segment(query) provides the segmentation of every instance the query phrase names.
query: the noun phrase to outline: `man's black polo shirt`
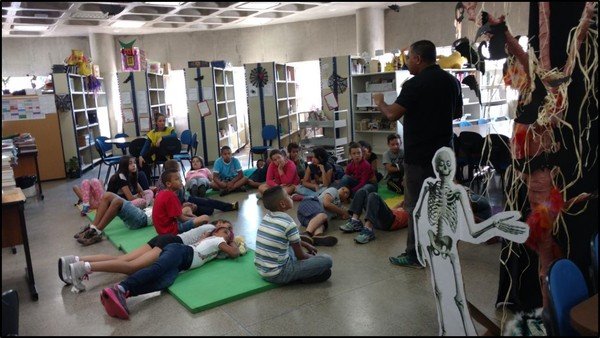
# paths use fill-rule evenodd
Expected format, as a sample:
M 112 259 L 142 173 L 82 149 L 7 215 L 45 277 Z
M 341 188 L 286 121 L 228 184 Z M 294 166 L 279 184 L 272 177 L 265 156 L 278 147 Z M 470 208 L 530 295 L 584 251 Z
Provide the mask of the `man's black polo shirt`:
M 406 109 L 403 123 L 404 135 L 405 163 L 429 166 L 436 151 L 443 146 L 450 146 L 452 139 L 452 122 L 455 111 L 462 110 L 462 100 L 461 85 L 455 77 L 442 69 L 437 65 L 432 65 L 422 70 L 419 74 L 408 80 L 402 86 L 401 92 L 395 102 Z

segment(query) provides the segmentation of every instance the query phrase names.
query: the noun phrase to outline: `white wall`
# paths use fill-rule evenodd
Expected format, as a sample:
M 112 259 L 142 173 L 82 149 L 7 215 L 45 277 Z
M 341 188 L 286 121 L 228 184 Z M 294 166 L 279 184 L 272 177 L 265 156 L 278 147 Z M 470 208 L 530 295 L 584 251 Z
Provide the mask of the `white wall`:
M 51 68 L 53 64 L 63 64 L 65 59 L 70 55 L 72 49 L 76 49 L 83 50 L 86 56 L 90 55 L 89 39 L 87 37 L 70 37 L 22 38 L 2 37 L 2 76 L 23 76 L 27 74 L 46 75 L 51 73 Z

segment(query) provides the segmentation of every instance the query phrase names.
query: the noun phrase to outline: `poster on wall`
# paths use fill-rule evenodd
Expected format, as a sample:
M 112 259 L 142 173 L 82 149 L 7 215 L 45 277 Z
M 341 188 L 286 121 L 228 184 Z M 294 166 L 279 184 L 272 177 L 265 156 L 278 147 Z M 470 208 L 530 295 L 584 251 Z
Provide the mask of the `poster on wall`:
M 328 94 L 324 95 L 324 100 L 327 105 L 329 110 L 332 110 L 338 107 L 338 103 L 333 92 Z
M 207 101 L 205 99 L 204 101 L 198 102 L 198 107 L 200 114 L 202 117 L 206 117 L 211 115 L 211 111 Z
M 123 108 L 122 110 L 123 122 L 125 123 L 129 123 L 134 122 L 133 110 L 130 108 Z

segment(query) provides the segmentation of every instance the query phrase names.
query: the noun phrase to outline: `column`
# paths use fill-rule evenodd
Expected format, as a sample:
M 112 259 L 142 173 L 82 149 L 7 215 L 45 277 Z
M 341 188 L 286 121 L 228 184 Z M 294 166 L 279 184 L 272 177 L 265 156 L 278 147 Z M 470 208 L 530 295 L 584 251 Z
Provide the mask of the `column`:
M 375 50 L 380 49 L 385 51 L 385 40 L 384 17 L 384 9 L 380 8 L 367 7 L 356 10 L 356 25 L 357 47 L 357 52 L 359 56 L 365 51 L 371 55 L 369 56 L 375 56 Z
M 116 73 L 118 70 L 119 60 L 117 60 L 117 49 L 114 37 L 108 34 L 89 33 L 90 52 L 92 63 L 100 66 L 100 74 L 104 79 L 104 87 L 106 92 L 108 115 L 104 120 L 99 117 L 99 121 L 102 135 L 109 137 L 122 130 L 122 123 L 120 97 L 119 93 Z M 106 129 L 108 126 L 109 130 Z

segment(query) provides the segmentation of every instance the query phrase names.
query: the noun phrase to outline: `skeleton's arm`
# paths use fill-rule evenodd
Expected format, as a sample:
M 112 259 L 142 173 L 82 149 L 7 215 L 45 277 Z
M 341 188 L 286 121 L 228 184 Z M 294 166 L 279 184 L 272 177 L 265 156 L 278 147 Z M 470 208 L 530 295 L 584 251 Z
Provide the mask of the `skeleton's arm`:
M 414 211 L 415 223 L 417 223 L 420 217 L 423 204 L 426 200 L 426 196 L 430 189 L 433 185 L 432 183 L 426 180 L 424 186 L 423 184 L 422 189 L 419 198 L 420 203 L 419 204 L 415 209 Z

